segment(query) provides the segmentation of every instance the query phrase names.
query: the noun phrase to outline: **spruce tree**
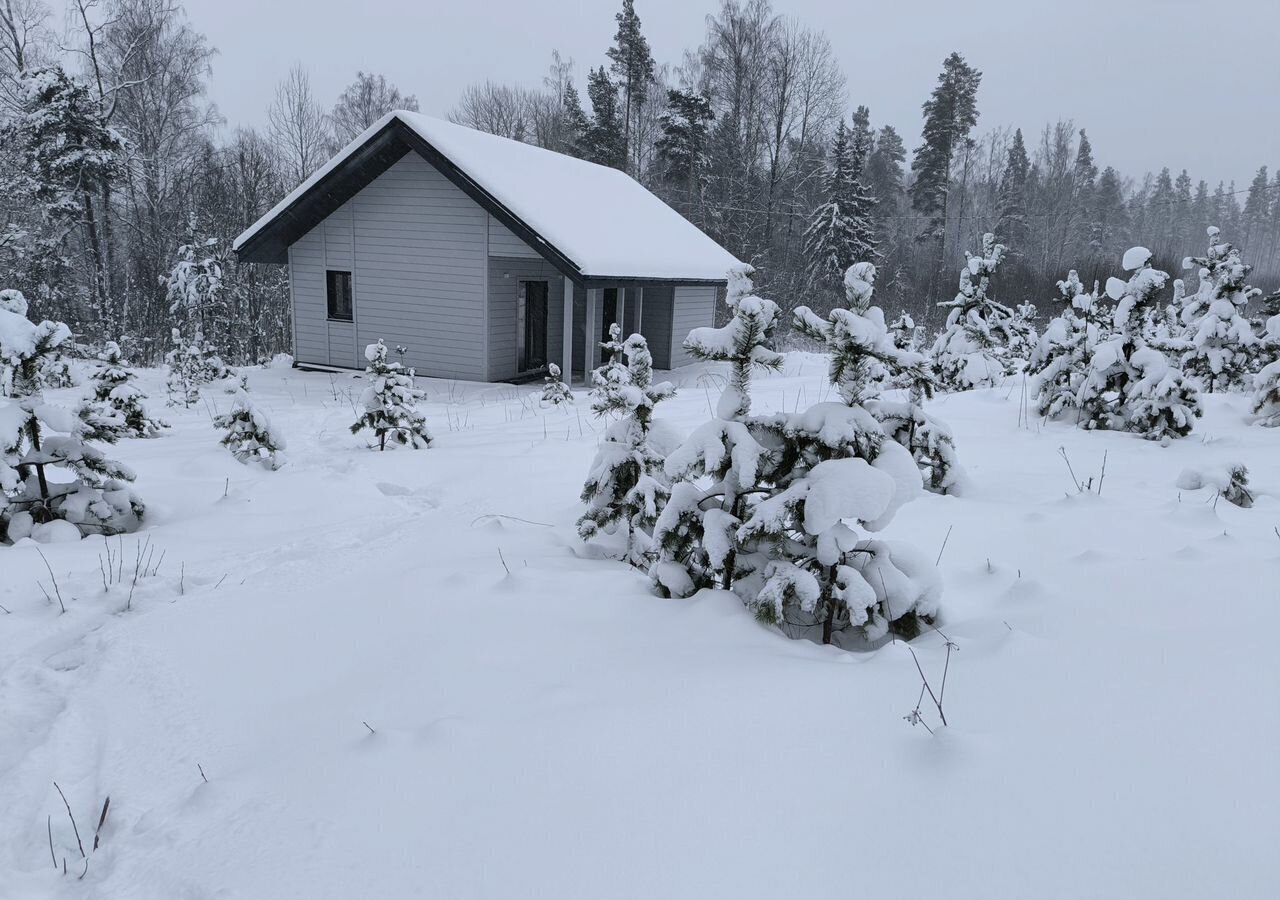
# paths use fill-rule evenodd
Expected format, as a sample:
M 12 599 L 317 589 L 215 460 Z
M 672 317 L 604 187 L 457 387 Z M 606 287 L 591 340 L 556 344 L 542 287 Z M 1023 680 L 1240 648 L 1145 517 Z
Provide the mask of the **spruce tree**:
M 1184 379 L 1180 370 L 1170 365 L 1160 350 L 1150 346 L 1144 338 L 1144 321 L 1167 281 L 1169 275 L 1152 267 L 1150 250 L 1137 246 L 1124 253 L 1123 268 L 1134 273 L 1126 283 L 1114 277 L 1107 281 L 1107 295 L 1117 303 L 1112 315 L 1113 334 L 1097 343 L 1091 358 L 1089 372 L 1078 394 L 1082 427 L 1133 431 L 1150 440 L 1163 440 L 1188 434 L 1201 413 L 1199 395 L 1194 383 Z
M 232 407 L 227 413 L 216 416 L 213 420 L 214 426 L 227 431 L 220 443 L 231 451 L 236 460 L 244 464 L 257 464 L 268 470 L 275 470 L 284 464 L 285 439 L 273 426 L 266 414 L 256 407 L 249 394 L 247 382 L 242 376 L 230 390 L 234 395 Z
M 367 361 L 366 374 L 371 382 L 361 395 L 360 405 L 363 411 L 358 420 L 349 428 L 354 435 L 366 429 L 373 430 L 379 451 L 385 451 L 389 443 L 416 449 L 430 447 L 433 440 L 427 428 L 424 415 L 416 409 L 416 403 L 426 395 L 414 387 L 414 370 L 405 368 L 401 362 L 388 362 L 388 349 L 381 338 L 376 343 L 367 345 L 365 355 Z
M 1060 315 L 1048 323 L 1028 364 L 1027 372 L 1031 377 L 1039 414 L 1050 419 L 1079 418 L 1078 395 L 1088 373 L 1093 352 L 1099 338 L 1098 328 L 1094 320 L 1097 292 L 1086 290 L 1075 270 L 1071 270 L 1066 279 L 1058 282 L 1058 288 L 1066 305 Z
M 205 338 L 202 331 L 198 328 L 189 342 L 178 329 L 174 328 L 170 336 L 175 346 L 165 355 L 168 405 L 190 407 L 199 400 L 201 387 L 227 377 L 230 371 Z
M 597 164 L 625 170 L 626 156 L 625 138 L 618 108 L 618 89 L 602 66 L 589 72 L 588 79 L 588 95 L 592 108 L 592 116 L 581 143 L 581 157 Z
M 932 347 L 931 354 L 942 385 L 952 390 L 964 390 L 994 385 L 1008 373 L 1010 343 L 1014 342 L 1013 310 L 989 297 L 990 279 L 1003 259 L 1006 247 L 996 242 L 992 233 L 983 236 L 982 254 L 978 257 L 966 252 L 967 262 L 960 272 L 958 293 L 952 301 L 937 304 L 950 310 L 944 330 Z
M 1009 148 L 1004 172 L 1000 182 L 998 200 L 996 233 L 1003 244 L 1012 248 L 1011 253 L 1016 256 L 1025 254 L 1028 247 L 1029 224 L 1026 192 L 1031 165 L 1021 130 L 1017 128 Z
M 875 234 L 868 215 L 872 201 L 858 177 L 859 166 L 849 132 L 842 120 L 838 125 L 831 150 L 824 200 L 813 212 L 804 236 L 804 249 L 807 260 L 810 283 L 832 291 L 840 284 L 845 270 L 856 261 L 873 257 L 875 253 Z
M 647 98 L 649 85 L 654 81 L 655 64 L 647 41 L 642 32 L 640 20 L 634 9 L 634 0 L 623 0 L 622 9 L 615 17 L 618 26 L 614 38 L 614 44 L 606 51 L 611 63 L 611 71 L 616 77 L 622 93 L 622 150 L 623 168 L 634 172 L 639 162 L 633 146 L 639 142 L 634 137 L 641 110 Z
M 1183 268 L 1198 270 L 1200 283 L 1196 295 L 1186 301 L 1182 314 L 1190 346 L 1182 356 L 1181 366 L 1185 374 L 1198 380 L 1203 389 L 1209 392 L 1228 391 L 1248 387 L 1252 379 L 1252 365 L 1256 342 L 1251 324 L 1243 316 L 1251 298 L 1262 292 L 1244 283 L 1252 267 L 1243 263 L 1237 248 L 1220 240 L 1217 226 L 1208 226 L 1209 245 L 1206 256 L 1184 258 Z
M 539 404 L 544 408 L 558 406 L 563 403 L 574 404 L 573 393 L 569 387 L 562 379 L 562 371 L 558 365 L 551 362 L 548 366 L 548 373 L 544 379 L 544 385 Z
M 119 437 L 149 438 L 157 436 L 161 429 L 169 427 L 167 423 L 148 414 L 143 403 L 148 397 L 136 384 L 136 375 L 126 366 L 119 344 L 109 340 L 98 357 L 100 365 L 93 377 L 94 391 L 83 410 L 91 417 L 104 418 L 110 422 L 108 427 Z
M 636 333 L 619 344 L 620 329 L 616 322 L 611 329 L 611 340 L 601 346 L 614 357 L 596 372 L 592 409 L 597 417 L 620 417 L 610 425 L 593 462 L 580 498 L 588 507 L 578 521 L 579 535 L 587 541 L 602 531 L 613 533 L 620 525 L 626 528 L 625 560 L 636 566 L 654 562 L 651 534 L 670 494 L 669 482 L 663 470 L 664 456 L 653 446 L 650 435 L 654 406 L 675 394 L 670 382 L 652 383 L 652 358 L 644 338 Z
M 667 459 L 664 470 L 673 483 L 671 495 L 655 527 L 654 540 L 659 558 L 649 573 L 659 589 L 669 596 L 688 596 L 698 588 L 717 586 L 731 590 L 737 579 L 748 575 L 762 565 L 755 546 L 740 543 L 736 536 L 759 480 L 762 458 L 766 451 L 749 428 L 751 376 L 756 372 L 780 369 L 784 357 L 765 346 L 779 313 L 775 302 L 754 295 L 753 268 L 743 263 L 730 271 L 726 302 L 732 316 L 726 326 L 694 328 L 683 343 L 687 351 L 698 360 L 729 363 L 729 377 L 717 403 L 713 419 L 697 428 Z M 709 482 L 704 489 L 697 483 L 705 478 Z
M 970 139 L 969 135 L 978 120 L 976 97 L 983 74 L 967 64 L 960 54 L 954 52 L 945 60 L 936 86 L 924 107 L 923 143 L 915 151 L 912 166 L 914 177 L 910 190 L 912 208 L 927 219 L 922 235 L 939 243 L 938 264 L 943 265 L 946 259 L 946 227 L 952 163 Z
M 114 534 L 137 529 L 146 508 L 128 484 L 136 476 L 127 466 L 110 459 L 95 445 L 85 422 L 73 410 L 57 405 L 44 396 L 38 375 L 43 360 L 71 338 L 66 324 L 46 320 L 36 324 L 27 319 L 27 302 L 20 292 L 9 290 L 0 295 L 0 383 L 8 399 L 0 400 L 0 539 L 16 540 L 25 536 L 56 539 L 55 520 L 70 523 L 82 534 Z M 54 480 L 54 473 L 71 480 Z
M 710 102 L 703 94 L 673 89 L 668 91 L 667 108 L 659 120 L 661 135 L 655 143 L 661 179 L 681 196 L 687 213 L 697 209 L 709 162 L 709 126 L 714 117 Z

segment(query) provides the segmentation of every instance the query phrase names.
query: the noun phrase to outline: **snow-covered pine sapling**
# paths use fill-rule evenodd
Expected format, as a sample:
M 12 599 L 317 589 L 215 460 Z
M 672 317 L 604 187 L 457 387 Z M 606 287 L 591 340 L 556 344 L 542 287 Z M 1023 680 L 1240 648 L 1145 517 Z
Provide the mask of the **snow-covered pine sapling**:
M 754 295 L 753 267 L 742 263 L 729 271 L 726 301 L 732 316 L 726 326 L 694 328 L 683 343 L 686 350 L 697 359 L 729 363 L 729 376 L 711 420 L 698 427 L 667 459 L 664 470 L 673 483 L 671 496 L 656 525 L 653 537 L 659 557 L 649 573 L 659 589 L 668 595 L 687 596 L 702 587 L 733 588 L 736 579 L 761 565 L 750 546 L 740 546 L 737 536 L 752 491 L 757 491 L 761 458 L 766 452 L 749 428 L 751 376 L 756 372 L 780 369 L 784 357 L 765 346 L 779 313 L 775 302 Z M 696 483 L 705 478 L 710 483 L 703 489 Z
M 191 341 L 186 340 L 178 328 L 173 328 L 171 334 L 174 346 L 165 356 L 167 370 L 166 389 L 168 396 L 168 405 L 189 407 L 199 401 L 201 386 L 227 378 L 230 374 L 230 370 L 205 339 L 202 331 L 197 328 Z
M 1185 374 L 1198 380 L 1202 388 L 1209 392 L 1229 391 L 1249 387 L 1257 342 L 1251 325 L 1243 315 L 1251 298 L 1262 293 L 1244 282 L 1253 267 L 1243 263 L 1238 249 L 1220 240 L 1217 226 L 1208 226 L 1209 247 L 1205 256 L 1184 258 L 1183 268 L 1199 270 L 1199 287 L 1196 294 L 1184 305 L 1183 318 L 1190 347 L 1182 354 L 1181 367 Z
M 1110 277 L 1105 291 L 1116 303 L 1112 318 L 1114 331 L 1111 337 L 1097 344 L 1090 360 L 1090 370 L 1078 394 L 1083 427 L 1133 431 L 1152 441 L 1188 435 L 1201 411 L 1199 393 L 1194 383 L 1183 378 L 1181 371 L 1170 365 L 1163 354 L 1144 340 L 1144 323 L 1147 311 L 1155 305 L 1169 275 L 1150 266 L 1151 251 L 1136 246 L 1124 253 L 1123 268 L 1134 273 L 1127 282 Z
M 901 311 L 898 316 L 889 326 L 889 332 L 895 346 L 900 350 L 911 352 L 915 352 L 919 349 L 921 337 L 922 327 L 916 325 L 913 318 L 905 311 Z
M 613 534 L 620 525 L 626 529 L 625 560 L 636 566 L 653 563 L 651 533 L 670 494 L 669 482 L 663 470 L 664 456 L 653 446 L 650 433 L 654 406 L 675 393 L 670 382 L 652 383 L 652 358 L 644 338 L 634 333 L 620 347 L 626 361 L 625 380 L 617 377 L 616 369 L 596 371 L 601 377 L 593 394 L 592 410 L 598 417 L 619 416 L 608 428 L 591 467 L 581 498 L 588 508 L 578 521 L 579 535 L 587 541 L 602 531 Z M 618 335 L 611 333 L 612 344 Z
M 946 425 L 925 412 L 923 404 L 933 396 L 936 384 L 931 362 L 924 354 L 900 349 L 890 335 L 890 342 L 878 341 L 875 346 L 863 342 L 863 361 L 853 370 L 845 370 L 850 353 L 832 353 L 832 383 L 851 385 L 840 389 L 845 402 L 862 402 L 876 418 L 885 432 L 909 450 L 918 465 L 925 487 L 935 493 L 948 493 L 962 476 L 951 431 Z M 796 329 L 814 339 L 829 346 L 833 340 L 853 340 L 854 332 L 866 330 L 866 321 L 883 328 L 883 314 L 871 304 L 877 272 L 872 263 L 860 262 L 849 268 L 845 276 L 846 309 L 836 309 L 826 318 L 797 310 Z M 907 401 L 889 400 L 878 397 L 880 387 L 886 383 L 886 376 L 893 385 L 907 389 Z M 849 394 L 855 383 L 864 394 L 860 401 Z
M 351 428 L 353 435 L 367 428 L 374 432 L 379 450 L 385 450 L 388 444 L 406 446 L 415 449 L 428 447 L 433 443 L 424 418 L 415 405 L 425 394 L 413 386 L 414 372 L 399 362 L 388 362 L 388 349 L 380 338 L 376 343 L 367 345 L 365 354 L 368 364 L 366 370 L 370 383 L 361 396 L 360 405 L 363 411 Z
M 135 383 L 135 375 L 126 364 L 119 346 L 115 341 L 108 341 L 98 356 L 100 364 L 93 376 L 93 393 L 82 408 L 82 417 L 96 418 L 113 423 L 109 425 L 115 432 L 116 437 L 148 438 L 157 436 L 161 429 L 169 427 L 167 422 L 149 415 L 142 402 L 148 397 Z
M 1079 417 L 1078 394 L 1089 372 L 1090 361 L 1099 337 L 1094 318 L 1097 291 L 1087 292 L 1074 268 L 1063 281 L 1058 282 L 1058 288 L 1067 305 L 1059 315 L 1048 323 L 1029 361 L 1027 372 L 1031 375 L 1039 415 L 1052 419 Z
M 964 390 L 995 385 L 1009 370 L 1009 345 L 1014 342 L 1013 310 L 989 297 L 991 278 L 1003 258 L 1005 248 L 989 233 L 984 235 L 982 253 L 979 257 L 966 252 L 967 262 L 960 272 L 958 293 L 954 299 L 938 305 L 949 310 L 945 329 L 932 347 L 931 354 L 942 385 L 949 390 Z
M 558 406 L 564 403 L 572 404 L 575 400 L 569 387 L 562 379 L 562 371 L 558 365 L 551 362 L 548 366 L 548 373 L 544 379 L 544 385 L 539 404 L 544 408 Z
M 1038 335 L 1035 323 L 1038 313 L 1037 307 L 1033 303 L 1025 302 L 1017 305 L 1012 318 L 1009 323 L 1009 342 L 1007 350 L 1006 371 L 1012 372 L 1025 365 L 1037 346 Z
M 869 305 L 876 271 L 870 263 L 857 263 L 845 275 L 849 308 L 835 308 L 824 318 L 806 307 L 796 309 L 795 326 L 800 332 L 827 345 L 831 358 L 829 377 L 842 402 L 822 402 L 800 412 L 760 418 L 752 423 L 770 452 L 761 458 L 760 490 L 736 536 L 739 542 L 764 548 L 765 566 L 735 588 L 763 622 L 820 627 L 822 643 L 830 643 L 837 629 L 859 626 L 872 641 L 893 630 L 910 634 L 935 614 L 941 586 L 934 565 L 910 547 L 868 537 L 888 525 L 899 506 L 921 493 L 921 475 L 909 451 L 887 434 L 872 409 L 886 371 L 899 354 L 888 335 L 881 309 Z
M 1275 300 L 1274 306 L 1275 312 L 1265 323 L 1263 332 L 1258 342 L 1259 356 L 1264 360 L 1270 359 L 1254 377 L 1253 385 L 1252 410 L 1256 418 L 1254 423 L 1267 427 L 1280 427 L 1280 291 L 1267 300 Z
M 46 540 L 60 537 L 56 522 L 65 522 L 62 532 L 114 534 L 137 528 L 145 506 L 126 484 L 135 478 L 131 470 L 105 456 L 88 435 L 86 425 L 72 410 L 50 402 L 43 396 L 39 374 L 43 362 L 71 337 L 68 327 L 62 323 L 46 321 L 36 324 L 28 320 L 26 299 L 15 290 L 0 295 L 0 380 L 9 399 L 0 400 L 0 535 L 12 541 L 30 535 Z M 52 479 L 50 470 L 70 476 L 70 481 Z
M 235 396 L 229 412 L 213 417 L 214 426 L 227 432 L 219 443 L 227 447 L 238 461 L 245 464 L 255 463 L 269 470 L 276 470 L 284 464 L 285 439 L 272 424 L 266 414 L 256 407 L 249 393 L 247 380 L 242 377 L 230 381 L 229 392 Z
M 215 237 L 202 240 L 194 237 L 195 223 L 189 225 L 189 241 L 179 247 L 174 264 L 165 283 L 167 298 L 170 304 L 170 314 L 192 325 L 196 332 L 203 331 L 207 323 L 206 318 L 219 303 L 223 285 L 223 272 Z

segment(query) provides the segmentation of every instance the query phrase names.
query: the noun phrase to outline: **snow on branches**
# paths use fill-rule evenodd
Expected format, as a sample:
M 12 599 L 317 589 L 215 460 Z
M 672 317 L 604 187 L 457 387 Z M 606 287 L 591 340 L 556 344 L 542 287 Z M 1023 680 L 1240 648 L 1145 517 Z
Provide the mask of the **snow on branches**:
M 266 414 L 256 407 L 249 394 L 247 382 L 242 376 L 238 381 L 233 380 L 230 390 L 234 397 L 232 406 L 228 413 L 216 416 L 213 420 L 214 426 L 227 432 L 220 442 L 223 446 L 227 447 L 238 461 L 245 464 L 257 464 L 268 470 L 276 470 L 284 464 L 285 440 L 279 431 L 275 429 Z
M 379 450 L 386 450 L 388 443 L 417 449 L 429 447 L 433 443 L 424 418 L 415 405 L 424 395 L 413 383 L 414 372 L 399 362 L 388 362 L 388 349 L 381 338 L 376 343 L 367 345 L 365 355 L 368 365 L 366 370 L 370 383 L 361 396 L 360 404 L 363 410 L 359 419 L 349 428 L 354 435 L 367 428 L 374 432 Z
M 1129 430 L 1153 441 L 1188 435 L 1201 411 L 1198 389 L 1163 354 L 1144 339 L 1147 316 L 1168 279 L 1168 274 L 1150 266 L 1151 251 L 1137 246 L 1124 253 L 1124 266 L 1133 273 L 1127 282 L 1114 277 L 1107 280 L 1106 294 L 1117 303 L 1113 312 L 1113 336 L 1097 344 L 1091 356 L 1089 371 L 1078 393 L 1081 426 L 1091 429 Z
M 1197 293 L 1186 301 L 1181 314 L 1190 346 L 1182 356 L 1181 365 L 1185 374 L 1198 380 L 1202 388 L 1209 392 L 1237 390 L 1249 386 L 1257 341 L 1251 325 L 1243 315 L 1251 298 L 1262 292 L 1244 283 L 1252 267 L 1243 263 L 1239 250 L 1231 244 L 1220 241 L 1220 230 L 1215 226 L 1208 226 L 1209 247 L 1205 256 L 1185 258 L 1183 269 L 1199 271 L 1199 287 Z
M 114 434 L 114 439 L 120 437 L 149 438 L 157 436 L 161 429 L 169 427 L 167 423 L 148 414 L 142 402 L 148 397 L 135 383 L 135 374 L 126 366 L 119 344 L 110 340 L 98 356 L 99 366 L 93 376 L 93 395 L 83 404 L 81 414 L 87 421 L 97 419 L 100 423 L 96 428 L 108 427 Z
M 1065 280 L 1058 282 L 1058 288 L 1066 304 L 1060 315 L 1049 322 L 1027 365 L 1040 415 L 1054 420 L 1071 415 L 1078 416 L 1078 394 L 1088 375 L 1093 351 L 1099 339 L 1099 330 L 1095 320 L 1098 288 L 1087 292 L 1076 270 L 1072 269 Z
M 984 236 L 981 256 L 966 253 L 967 261 L 960 271 L 958 292 L 955 299 L 938 304 L 949 311 L 945 329 L 933 346 L 931 353 L 942 384 L 951 390 L 964 390 L 995 385 L 1011 370 L 1010 347 L 1027 341 L 1014 323 L 1015 315 L 1013 310 L 989 297 L 990 279 L 1002 261 L 1006 248 L 995 241 L 995 236 L 987 232 Z
M 540 399 L 540 405 L 544 408 L 558 406 L 564 403 L 574 404 L 574 398 L 571 390 L 562 378 L 562 371 L 558 365 L 551 362 L 548 366 L 548 373 L 544 379 L 544 385 Z
M 108 458 L 94 444 L 87 425 L 74 411 L 45 400 L 38 374 L 43 362 L 71 337 L 66 324 L 47 321 L 36 324 L 27 319 L 25 297 L 13 290 L 0 295 L 0 377 L 9 399 L 0 400 L 0 537 L 15 540 L 29 536 L 42 540 L 56 540 L 88 533 L 113 534 L 137 529 L 144 512 L 144 504 L 126 484 L 136 477 L 128 467 Z
M 636 566 L 653 562 L 650 536 L 670 493 L 669 481 L 663 470 L 663 456 L 651 441 L 652 416 L 655 405 L 675 394 L 670 382 L 652 383 L 652 358 L 644 338 L 636 333 L 619 344 L 620 328 L 616 323 L 610 328 L 610 340 L 601 345 L 611 358 L 593 373 L 592 409 L 597 417 L 619 416 L 608 428 L 590 470 L 580 498 L 588 507 L 578 521 L 579 535 L 587 541 L 601 532 L 613 533 L 622 525 L 626 530 L 625 560 Z

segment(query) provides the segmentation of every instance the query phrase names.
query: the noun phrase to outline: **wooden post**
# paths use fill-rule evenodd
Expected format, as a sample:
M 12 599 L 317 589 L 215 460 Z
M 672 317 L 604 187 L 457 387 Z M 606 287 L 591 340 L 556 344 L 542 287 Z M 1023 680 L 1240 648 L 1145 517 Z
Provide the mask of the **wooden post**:
M 572 348 L 574 293 L 574 283 L 569 277 L 565 275 L 564 282 L 561 367 L 563 380 L 567 384 L 573 384 L 573 371 Z

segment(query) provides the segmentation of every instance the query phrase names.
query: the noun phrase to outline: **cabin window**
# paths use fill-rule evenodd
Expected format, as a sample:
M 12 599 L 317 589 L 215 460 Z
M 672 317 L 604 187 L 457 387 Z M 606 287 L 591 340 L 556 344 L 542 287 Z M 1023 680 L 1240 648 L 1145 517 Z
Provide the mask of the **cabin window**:
M 353 321 L 352 282 L 352 273 L 348 271 L 327 270 L 327 315 L 330 320 L 349 322 Z

